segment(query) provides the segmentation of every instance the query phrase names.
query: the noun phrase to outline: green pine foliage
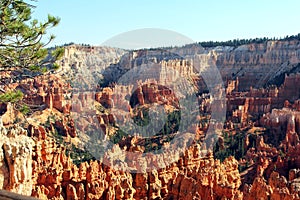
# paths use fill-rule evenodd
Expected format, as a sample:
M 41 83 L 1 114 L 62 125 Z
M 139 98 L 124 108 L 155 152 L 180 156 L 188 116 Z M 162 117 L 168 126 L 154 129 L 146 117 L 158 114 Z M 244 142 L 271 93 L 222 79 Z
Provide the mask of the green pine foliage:
M 44 48 L 55 38 L 52 34 L 44 44 L 42 40 L 47 33 L 47 30 L 58 25 L 60 20 L 60 18 L 49 15 L 45 23 L 31 18 L 34 6 L 22 0 L 0 0 L 0 67 L 6 69 L 16 68 L 19 69 L 27 69 L 36 71 L 60 58 L 64 52 L 63 48 L 58 48 L 52 51 L 49 57 L 48 49 Z
M 227 132 L 223 132 L 224 148 L 225 149 L 221 149 L 218 143 L 214 146 L 214 154 L 215 158 L 220 159 L 218 160 L 224 161 L 227 157 L 232 156 L 233 156 L 238 160 L 244 156 L 246 152 L 245 151 L 244 146 L 244 142 L 246 135 L 247 134 L 243 131 L 239 131 L 236 135 L 231 135 L 231 134 Z
M 20 109 L 19 110 L 23 115 L 27 115 L 31 110 L 27 105 L 22 105 Z
M 286 36 L 283 38 L 277 39 L 279 38 L 268 38 L 268 37 L 249 39 L 237 39 L 225 41 L 211 41 L 199 42 L 199 44 L 203 47 L 207 48 L 211 47 L 224 46 L 230 46 L 237 47 L 241 45 L 251 44 L 254 43 L 259 44 L 264 43 L 268 41 L 272 41 L 276 40 L 283 41 L 300 40 L 300 33 L 296 35 Z
M 9 91 L 5 93 L 0 95 L 0 102 L 3 103 L 9 103 L 7 102 L 15 103 L 21 100 L 22 100 L 23 96 L 23 93 L 19 90 L 15 91 Z
M 71 147 L 69 146 L 66 150 L 66 152 L 65 152 L 67 156 L 70 156 L 74 164 L 78 166 L 79 167 L 81 163 L 86 162 L 88 162 L 92 160 L 96 160 L 96 159 L 89 151 L 85 149 L 81 149 L 77 147 L 73 144 L 69 144 L 71 145 Z

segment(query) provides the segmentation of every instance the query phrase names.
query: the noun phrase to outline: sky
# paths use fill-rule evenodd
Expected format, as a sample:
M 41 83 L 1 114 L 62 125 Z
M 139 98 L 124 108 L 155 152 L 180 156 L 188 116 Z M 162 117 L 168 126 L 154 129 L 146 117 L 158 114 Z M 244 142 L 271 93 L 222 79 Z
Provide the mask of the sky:
M 208 41 L 223 41 L 233 39 L 243 39 L 261 37 L 283 37 L 287 35 L 292 35 L 300 33 L 300 14 L 299 10 L 300 4 L 300 0 L 193 0 L 41 0 L 32 3 L 36 6 L 33 14 L 33 18 L 44 21 L 48 14 L 60 17 L 61 19 L 60 25 L 47 32 L 56 35 L 56 38 L 52 45 L 60 45 L 72 42 L 80 44 L 100 45 L 116 36 L 120 34 L 139 29 L 165 29 L 183 35 L 195 42 Z

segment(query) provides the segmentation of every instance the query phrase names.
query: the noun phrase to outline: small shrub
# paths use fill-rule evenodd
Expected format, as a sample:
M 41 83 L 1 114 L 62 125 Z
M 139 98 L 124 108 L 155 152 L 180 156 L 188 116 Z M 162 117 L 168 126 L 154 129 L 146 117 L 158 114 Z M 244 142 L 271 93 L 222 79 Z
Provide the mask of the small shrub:
M 54 63 L 52 67 L 54 70 L 58 70 L 60 67 L 60 65 L 56 63 Z
M 22 100 L 23 96 L 23 93 L 19 90 L 15 91 L 10 91 L 5 93 L 1 95 L 0 96 L 0 102 L 5 103 L 12 102 L 10 103 L 15 103 L 21 100 Z
M 40 67 L 36 65 L 32 65 L 34 66 L 30 66 L 29 69 L 30 70 L 34 72 L 36 72 L 40 71 Z
M 22 106 L 19 110 L 22 114 L 26 115 L 30 112 L 30 108 L 26 105 L 22 105 Z

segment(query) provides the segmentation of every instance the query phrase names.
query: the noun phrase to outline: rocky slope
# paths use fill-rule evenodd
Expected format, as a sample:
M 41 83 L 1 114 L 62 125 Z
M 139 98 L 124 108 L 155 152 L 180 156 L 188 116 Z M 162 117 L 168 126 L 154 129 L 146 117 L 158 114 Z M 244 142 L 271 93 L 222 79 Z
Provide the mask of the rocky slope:
M 157 199 L 163 198 L 170 199 L 210 198 L 214 199 L 224 197 L 235 199 L 241 198 L 241 193 L 238 189 L 241 183 L 239 174 L 237 161 L 231 157 L 227 159 L 222 163 L 211 156 L 203 158 L 199 155 L 199 146 L 196 145 L 191 148 L 175 163 L 170 167 L 146 173 L 131 174 L 127 172 L 117 171 L 110 168 L 97 161 L 92 161 L 88 163 L 82 163 L 78 166 L 74 165 L 71 159 L 65 155 L 65 149 L 56 142 L 42 126 L 29 128 L 29 133 L 18 126 L 11 127 L 8 131 L 1 123 L 1 139 L 5 139 L 1 153 L 2 162 L 1 173 L 2 177 L 1 188 L 22 194 L 29 195 L 44 199 Z M 189 188 L 193 183 L 193 189 Z
M 100 72 L 104 67 L 103 76 L 108 75 L 107 79 L 110 81 L 115 81 L 123 74 L 130 69 L 143 64 L 155 63 L 159 63 L 163 60 L 173 60 L 196 55 L 209 55 L 219 69 L 224 81 L 239 78 L 240 84 L 238 89 L 242 91 L 249 90 L 251 86 L 257 88 L 265 86 L 269 84 L 281 84 L 284 79 L 283 75 L 287 73 L 292 73 L 299 72 L 299 68 L 298 64 L 300 59 L 300 40 L 292 40 L 290 41 L 268 41 L 260 44 L 255 43 L 236 47 L 226 46 L 221 46 L 209 48 L 204 48 L 196 44 L 186 46 L 179 48 L 174 48 L 156 49 L 125 53 L 119 62 L 115 62 L 107 68 L 103 64 L 98 65 Z M 199 68 L 195 70 L 199 73 Z M 252 84 L 254 80 L 256 84 Z M 68 61 L 68 54 L 66 58 Z
M 270 41 L 259 44 L 252 44 L 235 47 L 225 47 L 203 48 L 198 45 L 190 45 L 180 48 L 175 48 L 129 51 L 104 47 L 95 47 L 74 45 L 66 47 L 65 56 L 61 61 L 62 69 L 54 74 L 41 75 L 34 78 L 25 78 L 17 82 L 9 81 L 13 71 L 1 71 L 1 89 L 6 91 L 15 89 L 23 91 L 24 97 L 21 103 L 28 105 L 32 111 L 25 115 L 20 113 L 18 105 L 9 103 L 0 103 L 0 188 L 11 191 L 44 199 L 300 199 L 299 172 L 300 166 L 299 147 L 300 123 L 300 77 L 299 73 L 300 43 L 297 39 L 289 41 Z M 156 157 L 154 153 L 147 157 L 143 153 L 161 148 L 166 149 L 173 144 L 169 141 L 181 130 L 176 127 L 181 119 L 176 116 L 176 112 L 185 109 L 184 96 L 191 95 L 190 89 L 197 94 L 193 100 L 198 103 L 192 112 L 197 111 L 197 124 L 189 123 L 185 131 L 194 138 L 183 146 L 178 139 L 177 148 L 162 159 Z M 133 118 L 140 123 L 148 123 L 150 105 L 160 105 L 169 116 L 167 125 L 148 140 L 141 134 L 128 135 L 121 131 L 121 124 Z M 198 71 L 205 71 L 208 66 L 206 58 L 219 69 L 225 88 L 226 105 L 220 102 L 215 110 L 212 106 L 213 99 L 207 93 L 208 88 L 204 79 L 198 76 Z M 84 146 L 88 139 L 93 140 L 93 135 L 98 141 L 112 141 L 112 147 L 107 149 L 100 160 L 96 160 L 96 154 Z M 212 138 L 211 143 L 216 142 L 212 151 L 206 151 L 209 147 L 202 143 L 207 140 L 208 130 L 221 130 L 218 138 Z M 212 110 L 219 112 L 226 107 L 226 123 L 210 120 L 213 116 Z M 192 58 L 194 54 L 201 55 L 200 68 Z M 221 84 L 214 84 L 222 96 Z M 172 157 L 177 159 L 171 163 L 165 164 Z M 184 78 L 187 82 L 178 82 L 178 77 Z M 129 168 L 140 172 L 121 170 Z M 160 166 L 150 170 L 150 166 Z M 127 113 L 130 118 L 123 118 Z
M 0 188 L 21 194 L 25 195 L 30 196 L 33 188 L 32 178 L 33 170 L 32 172 L 33 154 L 33 150 L 34 142 L 31 138 L 27 137 L 27 131 L 17 125 L 8 129 L 3 127 L 3 123 L 0 117 L 0 147 L 1 145 L 0 154 Z

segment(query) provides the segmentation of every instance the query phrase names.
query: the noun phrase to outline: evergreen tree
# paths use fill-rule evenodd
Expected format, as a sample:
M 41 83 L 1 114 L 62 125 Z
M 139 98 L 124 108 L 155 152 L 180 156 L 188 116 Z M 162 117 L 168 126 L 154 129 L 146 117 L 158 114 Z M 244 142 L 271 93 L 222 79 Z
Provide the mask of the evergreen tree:
M 5 69 L 17 69 L 21 71 L 30 70 L 38 71 L 42 69 L 45 70 L 44 66 L 52 64 L 63 54 L 63 49 L 59 48 L 52 51 L 52 56 L 48 57 L 48 50 L 44 47 L 49 44 L 55 37 L 52 34 L 44 44 L 41 39 L 46 35 L 46 30 L 53 27 L 57 26 L 60 20 L 59 18 L 48 15 L 48 19 L 44 22 L 40 22 L 37 20 L 31 18 L 32 10 L 36 7 L 22 0 L 1 0 L 0 3 L 0 68 Z M 57 68 L 57 65 L 51 65 L 56 68 Z

